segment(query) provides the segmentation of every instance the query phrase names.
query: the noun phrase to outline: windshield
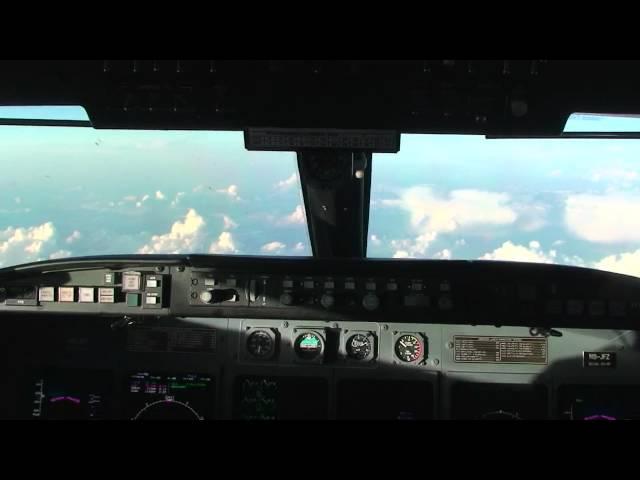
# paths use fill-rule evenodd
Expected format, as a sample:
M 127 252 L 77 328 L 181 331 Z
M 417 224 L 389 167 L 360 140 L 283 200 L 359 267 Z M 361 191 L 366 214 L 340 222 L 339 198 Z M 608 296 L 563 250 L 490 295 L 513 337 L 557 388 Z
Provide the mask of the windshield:
M 441 135 L 402 135 L 400 154 L 374 154 L 368 248 L 368 257 L 508 260 L 581 266 L 640 276 L 640 140 L 570 139 L 546 139 L 488 140 L 481 136 Z
M 0 266 L 4 267 L 32 261 L 73 256 L 144 253 L 203 253 L 289 255 L 310 255 L 309 237 L 294 153 L 245 151 L 242 132 L 146 131 L 96 130 L 92 128 L 21 126 L 0 126 L 0 155 L 2 167 L 0 178 Z M 38 110 L 36 118 L 43 118 L 43 112 Z

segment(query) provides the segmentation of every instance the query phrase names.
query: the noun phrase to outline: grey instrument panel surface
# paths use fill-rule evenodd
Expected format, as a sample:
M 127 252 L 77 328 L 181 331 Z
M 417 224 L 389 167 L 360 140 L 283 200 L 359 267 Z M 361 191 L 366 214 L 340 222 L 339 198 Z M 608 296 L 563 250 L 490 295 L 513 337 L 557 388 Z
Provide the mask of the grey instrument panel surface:
M 549 411 L 552 417 L 556 415 L 556 388 L 565 384 L 640 384 L 640 374 L 636 367 L 640 359 L 639 334 L 630 331 L 562 329 L 563 337 L 548 337 L 548 361 L 547 365 L 531 364 L 462 363 L 454 361 L 454 337 L 461 335 L 496 337 L 530 337 L 529 329 L 519 327 L 457 326 L 453 325 L 362 322 L 337 322 L 249 319 L 181 318 L 177 319 L 161 319 L 144 328 L 160 329 L 167 327 L 174 331 L 183 332 L 188 342 L 190 331 L 216 330 L 214 349 L 198 351 L 180 351 L 173 348 L 163 351 L 141 351 L 106 339 L 110 329 L 101 324 L 75 322 L 73 326 L 59 325 L 59 336 L 37 341 L 31 345 L 31 352 L 23 346 L 38 336 L 33 330 L 15 334 L 13 351 L 22 351 L 21 357 L 10 360 L 25 371 L 40 366 L 59 368 L 105 369 L 113 371 L 116 397 L 122 393 L 124 379 L 133 372 L 194 372 L 210 374 L 216 377 L 217 418 L 230 418 L 233 408 L 232 401 L 233 383 L 236 376 L 248 375 L 318 377 L 326 379 L 329 385 L 329 418 L 336 418 L 335 384 L 342 379 L 421 380 L 433 383 L 435 399 L 434 416 L 438 418 L 450 418 L 451 390 L 458 381 L 492 384 L 516 384 L 541 383 L 547 386 Z M 376 358 L 374 362 L 347 362 L 340 355 L 334 360 L 320 364 L 302 364 L 294 361 L 293 344 L 296 330 L 300 329 L 330 329 L 343 337 L 354 331 L 372 332 L 377 339 Z M 267 328 L 279 333 L 280 351 L 276 358 L 266 361 L 251 360 L 245 353 L 247 333 L 258 328 Z M 422 364 L 409 364 L 399 361 L 394 351 L 395 341 L 402 332 L 424 335 L 428 343 L 426 361 Z M 616 352 L 617 368 L 584 368 L 583 352 Z M 134 326 L 126 336 L 132 336 L 136 330 Z

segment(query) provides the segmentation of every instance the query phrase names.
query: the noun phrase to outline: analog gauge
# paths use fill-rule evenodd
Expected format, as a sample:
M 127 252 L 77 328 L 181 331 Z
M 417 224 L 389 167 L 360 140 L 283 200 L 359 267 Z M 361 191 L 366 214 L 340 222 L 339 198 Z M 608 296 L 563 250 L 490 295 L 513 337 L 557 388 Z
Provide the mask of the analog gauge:
M 423 356 L 424 350 L 423 342 L 416 335 L 410 334 L 404 334 L 396 341 L 395 352 L 398 358 L 404 362 L 410 363 L 418 361 Z
M 275 351 L 275 342 L 273 336 L 266 331 L 262 330 L 257 330 L 249 335 L 247 341 L 247 350 L 251 356 L 261 359 L 267 359 L 272 357 Z
M 323 352 L 323 341 L 319 335 L 313 332 L 308 332 L 300 335 L 296 339 L 294 348 L 297 355 L 300 359 L 309 361 L 317 358 Z
M 370 337 L 364 334 L 354 334 L 347 340 L 346 347 L 346 351 L 349 358 L 357 360 L 363 360 L 370 356 L 372 352 L 373 346 Z

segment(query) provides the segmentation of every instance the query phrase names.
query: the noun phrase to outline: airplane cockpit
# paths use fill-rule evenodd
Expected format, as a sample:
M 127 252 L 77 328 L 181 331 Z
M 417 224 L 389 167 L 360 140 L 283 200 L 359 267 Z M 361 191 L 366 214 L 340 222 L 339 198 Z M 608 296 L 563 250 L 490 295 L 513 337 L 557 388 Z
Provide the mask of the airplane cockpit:
M 640 62 L 535 60 L 306 61 L 158 60 L 2 61 L 0 68 L 0 318 L 4 326 L 0 341 L 0 419 L 26 420 L 640 420 L 640 316 L 640 142 Z

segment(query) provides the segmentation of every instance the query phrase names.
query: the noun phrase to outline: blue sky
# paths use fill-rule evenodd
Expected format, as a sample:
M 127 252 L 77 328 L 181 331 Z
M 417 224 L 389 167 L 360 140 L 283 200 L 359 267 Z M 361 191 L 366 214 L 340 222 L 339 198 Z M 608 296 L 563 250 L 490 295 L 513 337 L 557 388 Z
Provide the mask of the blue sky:
M 202 252 L 237 254 L 310 255 L 310 247 L 294 153 L 246 152 L 241 132 L 190 132 L 94 130 L 90 128 L 4 126 L 0 128 L 0 157 L 4 171 L 0 179 L 0 265 L 5 266 L 47 258 L 101 254 Z M 403 135 L 400 154 L 374 154 L 368 254 L 373 257 L 518 260 L 587 266 L 640 276 L 640 167 L 640 140 L 563 139 L 549 140 L 487 140 L 479 136 Z M 604 126 L 599 120 L 579 117 L 576 129 L 606 130 L 631 129 L 628 118 L 616 117 Z M 33 113 L 37 118 L 56 118 L 47 110 Z M 65 119 L 83 119 L 70 110 L 64 111 Z M 20 111 L 5 114 L 0 117 L 20 116 Z

